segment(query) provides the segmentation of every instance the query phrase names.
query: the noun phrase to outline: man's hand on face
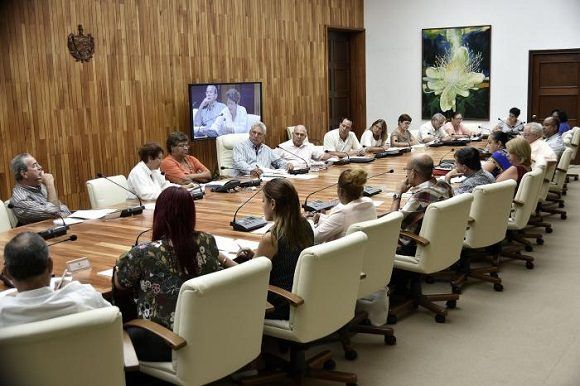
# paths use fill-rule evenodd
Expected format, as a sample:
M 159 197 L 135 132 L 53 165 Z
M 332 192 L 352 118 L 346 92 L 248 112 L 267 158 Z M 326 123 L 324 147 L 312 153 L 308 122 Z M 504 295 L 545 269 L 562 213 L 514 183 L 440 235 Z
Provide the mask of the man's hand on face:
M 54 178 L 52 174 L 43 172 L 41 175 L 42 183 L 46 185 L 53 185 L 54 183 Z

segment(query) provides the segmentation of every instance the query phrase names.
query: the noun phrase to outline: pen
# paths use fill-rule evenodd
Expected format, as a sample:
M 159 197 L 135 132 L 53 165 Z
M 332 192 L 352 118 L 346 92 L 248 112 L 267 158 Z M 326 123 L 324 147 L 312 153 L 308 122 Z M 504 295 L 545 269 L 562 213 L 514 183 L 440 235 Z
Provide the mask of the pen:
M 61 289 L 63 284 L 64 280 L 65 277 L 68 272 L 68 269 L 64 269 L 64 270 L 59 283 L 58 284 L 56 288 L 56 290 Z

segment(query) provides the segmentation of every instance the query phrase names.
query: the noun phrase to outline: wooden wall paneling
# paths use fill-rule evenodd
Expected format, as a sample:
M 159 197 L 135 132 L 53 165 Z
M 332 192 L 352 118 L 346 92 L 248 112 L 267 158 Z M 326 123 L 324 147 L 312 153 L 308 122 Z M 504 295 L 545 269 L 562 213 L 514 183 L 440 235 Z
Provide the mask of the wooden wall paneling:
M 72 208 L 88 207 L 85 181 L 94 178 L 97 171 L 106 174 L 127 174 L 137 160 L 137 148 L 144 142 L 154 141 L 164 145 L 166 134 L 174 129 L 189 132 L 188 83 L 253 81 L 263 82 L 263 116 L 269 128 L 268 144 L 273 145 L 286 139 L 285 126 L 301 123 L 308 125 L 310 138 L 321 140 L 326 129 L 327 116 L 324 27 L 330 25 L 345 28 L 363 28 L 363 3 L 358 0 L 320 0 L 313 2 L 294 0 L 203 0 L 125 1 L 121 3 L 114 0 L 6 0 L 0 3 L 0 130 L 1 148 L 0 167 L 0 198 L 7 199 L 14 183 L 8 168 L 9 161 L 18 152 L 29 151 L 55 176 L 60 198 Z M 77 32 L 77 24 L 83 24 L 85 34 L 92 34 L 96 43 L 95 55 L 89 63 L 78 63 L 70 56 L 66 44 L 67 34 Z M 193 150 L 208 167 L 216 165 L 214 140 L 194 143 Z

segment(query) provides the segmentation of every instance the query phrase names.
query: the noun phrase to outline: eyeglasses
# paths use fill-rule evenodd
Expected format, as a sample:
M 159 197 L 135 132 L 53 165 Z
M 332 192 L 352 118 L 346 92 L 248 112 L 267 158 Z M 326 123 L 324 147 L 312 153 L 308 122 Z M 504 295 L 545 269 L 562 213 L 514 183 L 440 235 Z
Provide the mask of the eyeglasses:
M 187 148 L 190 146 L 189 143 L 184 143 L 180 144 L 177 144 L 176 147 Z

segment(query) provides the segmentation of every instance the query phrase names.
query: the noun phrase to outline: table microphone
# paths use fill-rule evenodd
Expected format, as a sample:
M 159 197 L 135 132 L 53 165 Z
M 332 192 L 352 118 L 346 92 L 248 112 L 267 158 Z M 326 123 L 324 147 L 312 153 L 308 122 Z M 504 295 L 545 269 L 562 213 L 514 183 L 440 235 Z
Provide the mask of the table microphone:
M 349 164 L 350 162 L 350 157 L 348 153 L 349 152 L 335 151 L 333 152 L 345 154 L 344 155 L 346 156 L 346 161 L 344 158 L 337 161 L 333 162 L 334 165 L 342 165 Z M 323 151 L 326 153 L 330 153 L 332 151 L 328 150 Z
M 331 187 L 336 186 L 338 182 L 312 192 L 306 196 L 303 206 L 302 206 L 305 211 L 312 212 L 318 212 L 329 209 L 337 205 L 338 201 L 324 201 L 318 200 L 308 203 L 308 198 L 314 194 Z
M 278 148 L 298 158 L 304 162 L 307 168 L 288 170 L 289 175 L 290 174 L 296 175 L 299 174 L 304 174 L 308 173 L 310 169 L 309 164 L 303 157 L 301 157 L 294 153 L 278 145 L 277 148 Z
M 245 217 L 240 220 L 236 220 L 237 214 L 242 207 L 243 207 L 253 198 L 260 192 L 261 192 L 263 188 L 260 188 L 237 208 L 233 216 L 233 220 L 230 224 L 233 228 L 235 230 L 244 232 L 248 232 L 262 227 L 268 223 L 263 218 L 251 216 Z
M 70 235 L 68 238 L 61 240 L 48 244 L 46 245 L 50 247 L 51 246 L 68 241 L 75 241 L 78 239 L 77 235 L 73 234 L 74 235 Z
M 152 228 L 149 228 L 139 233 L 136 238 L 135 242 L 133 246 L 134 247 L 138 245 L 139 245 L 139 240 L 142 235 L 152 230 Z
M 58 213 L 54 214 L 59 217 L 63 221 L 63 225 L 58 225 L 54 227 L 50 228 L 46 230 L 37 232 L 37 234 L 46 240 L 49 239 L 64 235 L 66 234 L 69 227 L 66 223 L 63 217 Z M 17 209 L 28 210 L 26 208 L 9 203 L 7 206 L 10 209 L 19 208 Z
M 139 207 L 132 207 L 124 209 L 121 212 L 120 217 L 127 217 L 139 214 L 141 214 L 145 208 L 140 197 L 136 193 L 107 177 L 101 173 L 97 173 L 96 176 L 99 178 L 103 178 L 117 186 L 137 197 L 139 203 Z
M 440 158 L 438 163 L 437 166 L 438 167 L 440 167 L 445 157 L 451 153 L 452 153 L 456 150 L 453 148 L 447 152 Z
M 368 197 L 373 196 L 382 192 L 382 189 L 370 186 L 365 185 L 363 191 L 363 195 Z M 394 169 L 393 169 L 388 170 L 388 171 L 377 174 L 374 175 L 367 178 L 367 181 L 375 177 L 390 173 L 394 173 Z

